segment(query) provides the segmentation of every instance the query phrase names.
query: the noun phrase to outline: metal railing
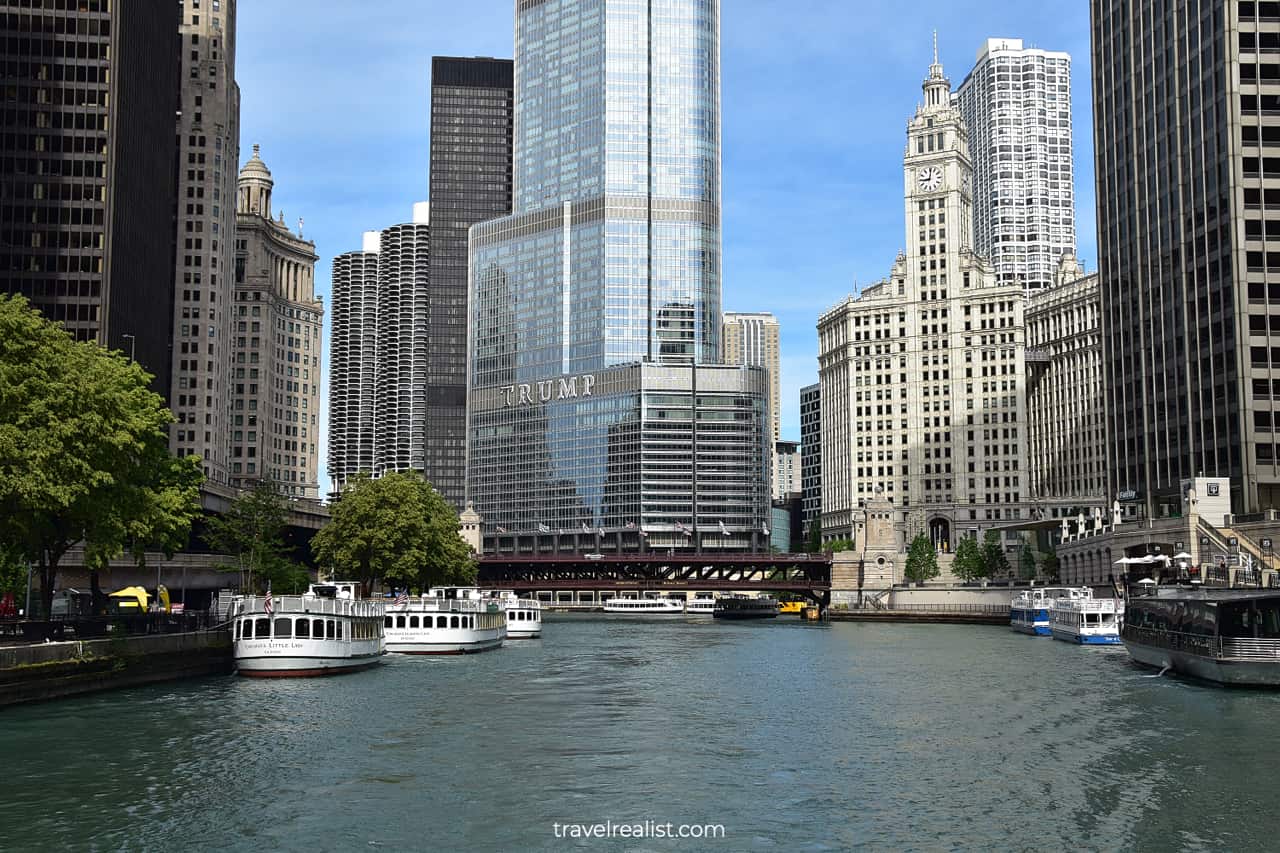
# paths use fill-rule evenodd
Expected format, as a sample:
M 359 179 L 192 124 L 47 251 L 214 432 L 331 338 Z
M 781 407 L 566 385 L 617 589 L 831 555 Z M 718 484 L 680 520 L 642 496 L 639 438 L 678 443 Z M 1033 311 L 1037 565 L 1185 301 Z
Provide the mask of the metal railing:
M 1209 636 L 1169 630 L 1146 628 L 1126 623 L 1122 630 L 1122 637 L 1143 644 L 1191 653 L 1220 660 L 1280 661 L 1280 639 Z
M 1010 610 L 1009 605 L 1003 605 L 968 603 L 959 603 L 955 604 L 898 604 L 882 606 L 873 606 L 850 609 L 879 610 L 887 612 L 912 612 L 948 614 L 952 613 L 983 614 L 1008 617 Z
M 1227 659 L 1243 660 L 1276 661 L 1280 662 L 1280 640 L 1272 639 L 1237 638 L 1220 638 L 1220 657 Z
M 0 634 L 33 642 L 56 641 L 156 634 L 190 633 L 220 629 L 223 627 L 212 611 L 192 611 L 181 613 L 156 613 L 114 614 L 95 616 L 72 616 L 43 620 L 5 620 L 0 623 Z
M 275 614 L 291 613 L 344 616 L 353 617 L 382 617 L 384 613 L 384 604 L 382 600 L 358 599 L 339 599 L 310 596 L 283 596 L 272 596 L 272 609 Z M 240 615 L 264 612 L 265 596 L 245 596 L 234 601 L 228 614 L 228 618 Z

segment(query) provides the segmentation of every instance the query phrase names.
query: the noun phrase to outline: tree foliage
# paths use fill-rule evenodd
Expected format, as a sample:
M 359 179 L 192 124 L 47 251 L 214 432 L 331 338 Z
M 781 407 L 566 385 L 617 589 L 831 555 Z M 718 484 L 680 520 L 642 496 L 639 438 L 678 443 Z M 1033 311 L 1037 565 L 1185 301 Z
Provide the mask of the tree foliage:
M 301 592 L 308 581 L 307 570 L 290 558 L 283 538 L 287 516 L 287 504 L 274 484 L 267 480 L 259 480 L 253 488 L 240 494 L 224 515 L 212 517 L 209 522 L 209 538 L 215 549 L 235 557 L 235 563 L 218 566 L 223 570 L 243 573 L 246 590 L 260 591 L 270 588 L 280 592 Z
M 1041 565 L 1041 569 L 1047 580 L 1053 583 L 1059 582 L 1060 578 L 1060 566 L 1056 551 L 1051 543 L 1048 551 L 1042 561 Z
M 473 582 L 476 568 L 469 549 L 460 537 L 458 516 L 445 500 L 416 472 L 392 473 L 374 481 L 365 474 L 351 481 L 331 510 L 331 521 L 313 537 L 312 550 L 320 566 L 340 577 L 362 581 L 367 596 L 376 580 L 419 589 L 442 585 L 465 585 Z
M 837 553 L 855 550 L 855 543 L 850 539 L 840 539 L 831 541 L 822 546 L 822 550 L 828 552 Z
M 907 560 L 904 572 L 906 579 L 913 583 L 923 583 L 939 576 L 940 572 L 935 549 L 927 536 L 922 531 L 914 538 L 909 547 Z
M 160 396 L 149 389 L 150 375 L 130 359 L 93 343 L 76 342 L 61 328 L 43 318 L 20 297 L 0 297 L 0 541 L 39 566 L 44 613 L 49 612 L 60 562 L 72 547 L 83 546 L 86 567 L 95 575 L 128 548 L 139 562 L 148 547 L 170 555 L 186 545 L 192 521 L 199 509 L 200 461 L 194 457 L 175 459 L 168 451 L 167 428 L 174 420 Z
M 1006 577 L 1012 574 L 1012 569 L 1005 553 L 1000 533 L 993 529 L 988 529 L 985 535 L 982 547 L 982 557 L 985 577 Z
M 806 550 L 810 553 L 818 553 L 824 550 L 821 539 L 821 528 L 819 519 L 815 517 L 811 519 L 808 527 L 807 544 Z
M 1037 568 L 1035 558 L 1029 543 L 1022 548 L 1020 560 L 1020 577 L 1025 580 L 1030 580 L 1035 578 L 1037 573 Z
M 968 582 L 985 576 L 985 568 L 982 554 L 977 541 L 974 537 L 962 535 L 956 551 L 951 572 L 962 581 Z

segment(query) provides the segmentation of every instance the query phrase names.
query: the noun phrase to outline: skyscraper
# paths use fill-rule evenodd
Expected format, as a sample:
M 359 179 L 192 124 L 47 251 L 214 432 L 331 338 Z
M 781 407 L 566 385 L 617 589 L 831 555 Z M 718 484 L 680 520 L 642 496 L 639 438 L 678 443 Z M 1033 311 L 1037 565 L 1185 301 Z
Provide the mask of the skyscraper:
M 1022 283 L 1030 293 L 1051 286 L 1061 256 L 1076 249 L 1070 80 L 1070 54 L 1025 47 L 1020 39 L 988 39 L 979 51 L 974 67 L 960 86 L 955 96 L 968 131 L 972 162 L 974 251 L 992 263 L 998 283 Z
M 924 102 L 908 122 L 904 172 L 906 252 L 898 256 L 890 276 L 823 313 L 818 322 L 822 433 L 822 525 L 825 538 L 851 538 L 867 503 L 885 498 L 892 503 L 900 548 L 919 533 L 926 533 L 938 550 L 954 550 L 962 536 L 974 536 L 1000 522 L 1022 517 L 1025 489 L 1026 439 L 1024 290 L 1019 282 L 996 282 L 991 265 L 971 250 L 971 170 L 965 126 L 935 50 L 934 61 L 923 84 Z
M 334 257 L 331 281 L 331 326 L 327 471 L 333 482 L 333 494 L 339 493 L 350 478 L 360 473 L 373 473 L 376 459 L 375 435 L 377 348 L 378 265 L 381 232 L 364 233 L 362 251 L 345 253 Z
M 214 483 L 228 483 L 231 429 L 230 346 L 237 180 L 239 160 L 239 89 L 235 79 L 236 0 L 209 0 L 203 6 L 196 0 L 179 3 L 180 17 L 181 90 L 176 128 L 178 147 L 178 203 L 176 211 L 176 249 L 171 280 L 173 317 L 172 380 L 171 407 L 178 422 L 171 429 L 170 448 L 177 454 L 201 456 L 205 475 Z
M 771 432 L 771 439 L 775 444 L 780 441 L 780 332 L 777 318 L 769 313 L 753 313 L 725 312 L 722 335 L 723 362 L 727 364 L 749 365 L 763 367 L 769 371 L 769 389 L 768 416 Z M 775 490 L 773 497 L 777 499 L 787 497 Z M 779 465 L 775 452 L 774 465 L 775 473 Z
M 234 299 L 230 339 L 231 357 L 231 486 L 243 488 L 262 478 L 272 481 L 283 496 L 318 499 L 318 432 L 321 341 L 324 307 L 314 294 L 315 243 L 288 229 L 282 219 L 272 219 L 272 193 L 274 182 L 255 143 L 252 156 L 239 173 L 236 207 Z
M 1231 512 L 1245 515 L 1280 506 L 1280 472 L 1277 468 L 1275 402 L 1280 395 L 1280 285 L 1280 197 L 1280 160 L 1274 153 L 1280 134 L 1270 115 L 1280 106 L 1280 78 L 1273 53 L 1280 31 L 1274 3 L 1216 1 L 1146 4 L 1125 0 L 1091 0 L 1093 89 L 1104 378 L 1111 492 L 1140 504 L 1150 518 L 1181 513 L 1182 481 L 1201 476 L 1230 478 Z
M 801 459 L 801 477 L 803 498 L 802 511 L 804 535 L 807 541 L 811 521 L 821 515 L 821 407 L 820 384 L 814 383 L 800 389 Z
M 431 480 L 425 464 L 427 437 L 426 407 L 428 394 L 430 246 L 429 206 L 427 202 L 414 203 L 412 221 L 383 229 L 379 240 L 377 314 L 377 353 L 375 373 L 374 477 L 391 472 L 412 470 L 422 472 Z
M 648 546 L 750 549 L 767 528 L 769 453 L 764 370 L 716 366 L 720 353 L 720 228 L 719 5 L 701 0 L 668 0 L 657 7 L 616 0 L 521 2 L 516 11 L 514 213 L 471 228 L 471 341 L 468 492 L 486 522 L 486 549 L 637 548 L 646 532 Z
M 432 61 L 431 96 L 430 193 L 431 224 L 429 268 L 428 333 L 425 470 L 434 487 L 459 511 L 464 507 L 466 479 L 466 434 L 468 229 L 474 224 L 511 213 L 512 205 L 513 62 L 502 59 L 434 57 Z
M 0 140 L 0 292 L 20 294 L 81 341 L 95 341 L 131 355 L 156 377 L 153 388 L 168 397 L 170 386 L 174 181 L 174 106 L 178 96 L 178 13 L 171 4 L 126 4 L 89 0 L 55 10 L 52 5 L 0 0 L 0 65 L 7 71 L 0 91 L 5 117 Z

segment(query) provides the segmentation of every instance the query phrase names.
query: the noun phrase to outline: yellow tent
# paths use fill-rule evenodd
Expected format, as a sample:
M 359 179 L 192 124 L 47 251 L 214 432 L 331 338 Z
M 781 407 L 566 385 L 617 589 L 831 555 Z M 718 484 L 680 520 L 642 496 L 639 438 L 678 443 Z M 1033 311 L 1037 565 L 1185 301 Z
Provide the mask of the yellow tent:
M 148 608 L 149 595 L 145 588 L 138 586 L 126 588 L 110 593 L 109 597 L 115 601 L 118 608 L 121 612 L 138 613 L 146 613 Z

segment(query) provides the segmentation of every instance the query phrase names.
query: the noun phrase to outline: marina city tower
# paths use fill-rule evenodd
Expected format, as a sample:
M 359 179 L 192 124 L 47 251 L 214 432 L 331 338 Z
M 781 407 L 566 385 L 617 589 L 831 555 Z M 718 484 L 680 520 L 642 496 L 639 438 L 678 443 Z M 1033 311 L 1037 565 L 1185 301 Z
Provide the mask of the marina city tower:
M 474 226 L 470 232 L 468 496 L 485 519 L 485 551 L 638 550 L 648 547 L 747 550 L 766 542 L 769 473 L 765 370 L 717 364 L 721 329 L 719 3 L 715 0 L 517 0 L 515 48 L 514 202 L 512 215 Z

